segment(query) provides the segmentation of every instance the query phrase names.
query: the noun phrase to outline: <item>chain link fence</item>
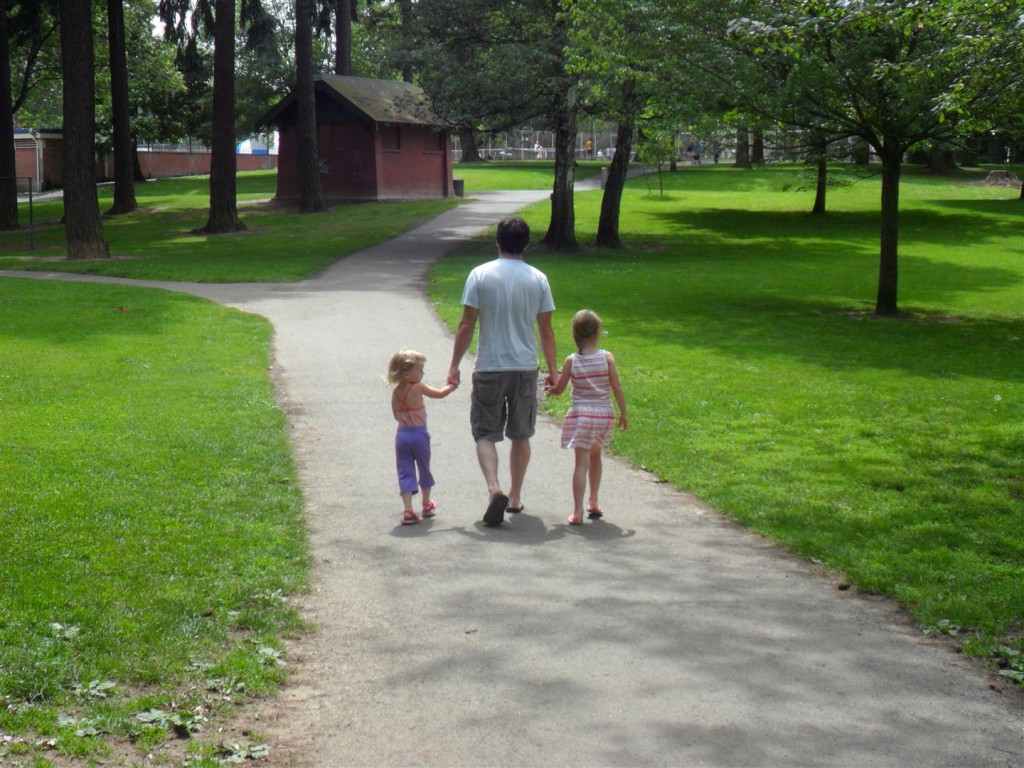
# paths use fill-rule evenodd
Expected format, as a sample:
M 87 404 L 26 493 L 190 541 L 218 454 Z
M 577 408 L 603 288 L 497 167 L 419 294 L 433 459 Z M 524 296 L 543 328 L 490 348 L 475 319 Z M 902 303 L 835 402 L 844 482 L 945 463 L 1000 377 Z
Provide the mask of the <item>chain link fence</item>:
M 555 156 L 555 143 L 554 132 L 524 129 L 484 136 L 479 142 L 477 148 L 481 157 L 488 160 L 552 160 Z M 576 150 L 578 158 L 612 158 L 616 141 L 616 133 L 605 129 L 590 131 L 581 130 L 577 137 Z M 453 136 L 453 161 L 460 162 L 462 155 L 462 148 L 458 136 Z

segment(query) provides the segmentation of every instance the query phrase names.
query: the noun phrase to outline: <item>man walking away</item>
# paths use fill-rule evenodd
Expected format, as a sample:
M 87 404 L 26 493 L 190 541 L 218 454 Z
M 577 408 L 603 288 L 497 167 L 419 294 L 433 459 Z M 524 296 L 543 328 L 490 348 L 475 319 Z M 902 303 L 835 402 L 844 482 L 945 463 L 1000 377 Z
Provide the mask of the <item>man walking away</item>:
M 448 384 L 460 384 L 460 364 L 471 343 L 478 324 L 480 329 L 472 385 L 470 422 L 478 459 L 488 489 L 489 499 L 484 518 L 485 525 L 496 526 L 504 522 L 504 512 L 522 512 L 522 488 L 530 458 L 530 439 L 535 431 L 538 406 L 537 399 L 538 379 L 537 334 L 547 370 L 545 385 L 552 386 L 556 383 L 557 359 L 552 320 L 555 305 L 546 275 L 523 261 L 523 256 L 530 239 L 529 227 L 520 217 L 510 217 L 500 222 L 497 229 L 498 258 L 475 268 L 468 277 L 462 297 L 463 314 L 456 332 Z M 498 478 L 499 464 L 496 444 L 506 437 L 510 440 L 510 482 L 507 496 Z

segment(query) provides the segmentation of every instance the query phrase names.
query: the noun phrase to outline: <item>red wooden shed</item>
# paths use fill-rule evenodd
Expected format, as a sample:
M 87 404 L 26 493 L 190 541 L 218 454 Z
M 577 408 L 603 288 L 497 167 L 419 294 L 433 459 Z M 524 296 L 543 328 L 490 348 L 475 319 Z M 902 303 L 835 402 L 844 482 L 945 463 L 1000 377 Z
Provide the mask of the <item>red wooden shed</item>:
M 445 198 L 453 194 L 452 165 L 448 131 L 434 113 L 424 90 L 410 83 L 321 74 L 314 81 L 318 150 L 324 199 L 334 201 L 360 201 Z M 257 123 L 257 129 L 276 124 L 280 135 L 276 199 L 284 201 L 299 200 L 296 95 L 292 93 L 263 115 Z

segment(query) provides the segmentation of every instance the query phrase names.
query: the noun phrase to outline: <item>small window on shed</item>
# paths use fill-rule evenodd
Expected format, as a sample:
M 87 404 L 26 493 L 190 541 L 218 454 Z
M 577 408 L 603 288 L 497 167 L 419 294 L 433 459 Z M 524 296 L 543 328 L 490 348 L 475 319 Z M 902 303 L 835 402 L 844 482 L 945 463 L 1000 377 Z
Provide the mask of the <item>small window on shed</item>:
M 380 126 L 381 147 L 383 151 L 394 151 L 396 152 L 401 150 L 401 137 L 400 126 L 392 124 L 385 124 Z
M 430 153 L 443 153 L 445 150 L 446 134 L 442 131 L 431 131 L 424 134 L 424 151 Z

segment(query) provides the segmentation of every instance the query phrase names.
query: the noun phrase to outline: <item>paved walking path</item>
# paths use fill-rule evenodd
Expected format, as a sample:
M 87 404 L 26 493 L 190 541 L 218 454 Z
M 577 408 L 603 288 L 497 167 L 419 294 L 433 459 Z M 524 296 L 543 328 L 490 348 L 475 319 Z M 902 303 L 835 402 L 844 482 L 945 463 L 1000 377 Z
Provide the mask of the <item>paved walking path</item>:
M 941 643 L 927 640 L 889 603 L 843 592 L 812 566 L 737 528 L 696 501 L 617 461 L 605 462 L 604 521 L 569 529 L 571 456 L 559 449 L 557 423 L 541 418 L 524 494 L 525 512 L 496 530 L 480 525 L 486 494 L 468 429 L 470 359 L 463 364 L 465 386 L 448 399 L 428 403 L 440 515 L 417 526 L 401 527 L 393 458 L 393 424 L 384 374 L 391 352 L 408 345 L 427 354 L 426 381 L 444 382 L 452 340 L 424 297 L 424 275 L 446 248 L 547 193 L 489 193 L 402 237 L 345 259 L 314 279 L 293 285 L 165 285 L 269 317 L 275 326 L 276 370 L 291 423 L 308 513 L 315 591 L 303 602 L 316 630 L 291 648 L 292 677 L 276 699 L 245 710 L 242 718 L 271 744 L 270 766 L 599 766 L 1024 766 L 1024 698 L 1015 689 L 993 690 L 991 677 Z M 577 307 L 559 306 L 554 322 L 566 324 Z M 507 443 L 499 452 L 507 479 Z

